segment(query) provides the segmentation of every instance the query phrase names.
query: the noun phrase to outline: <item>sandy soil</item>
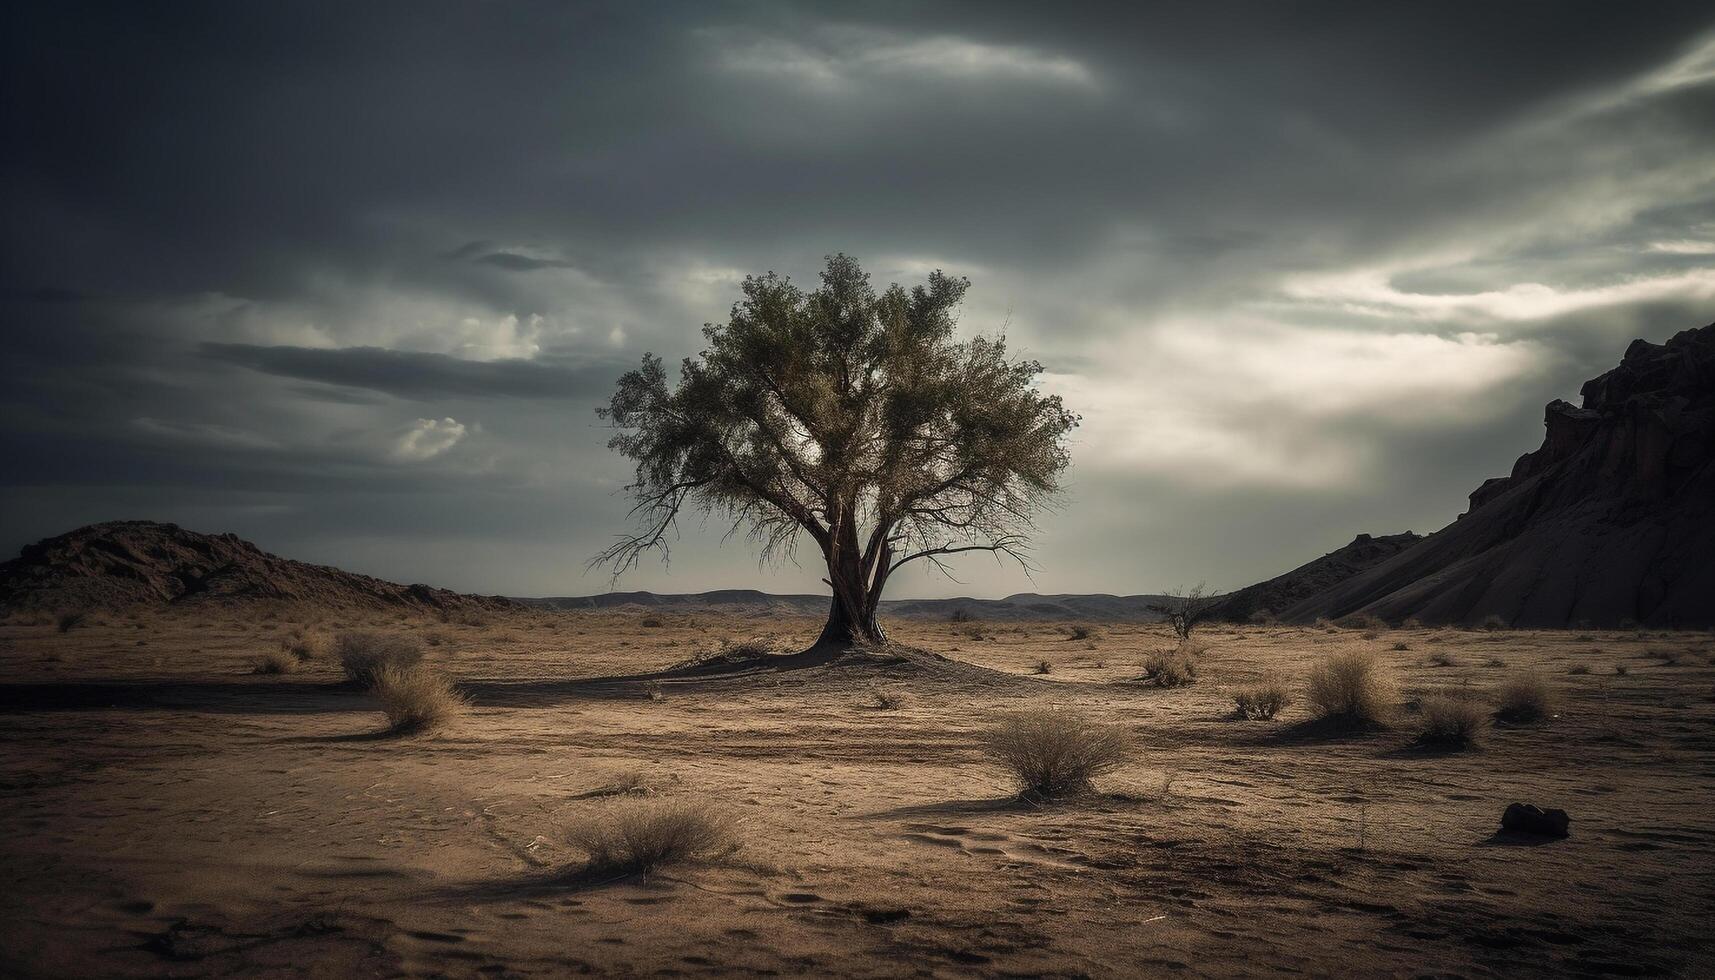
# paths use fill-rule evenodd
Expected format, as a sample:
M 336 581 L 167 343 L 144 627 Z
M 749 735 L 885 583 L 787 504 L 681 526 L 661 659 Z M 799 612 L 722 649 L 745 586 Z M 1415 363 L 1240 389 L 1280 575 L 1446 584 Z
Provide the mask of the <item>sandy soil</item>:
M 343 687 L 327 662 L 280 677 L 249 674 L 255 658 L 297 627 L 318 634 L 359 623 L 353 617 L 191 611 L 101 616 L 62 635 L 49 619 L 17 615 L 0 627 L 0 789 L 0 973 L 10 976 L 757 974 L 799 976 L 1004 975 L 1711 975 L 1710 923 L 1715 920 L 1715 639 L 1709 634 L 1209 629 L 1197 684 L 1170 690 L 1134 683 L 1144 653 L 1169 645 L 1160 628 L 1097 624 L 1092 640 L 1071 640 L 1062 624 L 894 623 L 895 639 L 951 658 L 896 667 L 838 665 L 702 679 L 602 680 L 664 669 L 721 640 L 772 631 L 786 644 L 813 636 L 818 623 L 701 615 L 523 614 L 469 624 L 387 620 L 383 626 L 420 633 L 475 704 L 469 716 L 441 735 L 388 738 L 372 697 Z M 1413 747 L 1409 705 L 1392 731 L 1341 737 L 1318 734 L 1299 703 L 1273 723 L 1234 720 L 1231 690 L 1268 669 L 1296 679 L 1322 655 L 1356 646 L 1375 651 L 1397 671 L 1407 701 L 1439 687 L 1489 688 L 1516 670 L 1539 669 L 1560 692 L 1561 714 L 1544 725 L 1494 729 L 1478 751 L 1436 754 Z M 639 780 L 659 792 L 708 800 L 741 820 L 743 847 L 732 859 L 617 880 L 592 880 L 563 834 L 568 823 L 612 805 L 611 789 Z M 1134 761 L 1080 803 L 1028 806 L 978 748 L 976 735 L 997 712 L 1030 704 L 1071 705 L 1127 728 L 1140 744 Z M 1500 811 L 1514 799 L 1567 808 L 1573 837 L 1535 845 L 1496 836 Z M 873 706 L 877 687 L 905 695 L 896 711 Z

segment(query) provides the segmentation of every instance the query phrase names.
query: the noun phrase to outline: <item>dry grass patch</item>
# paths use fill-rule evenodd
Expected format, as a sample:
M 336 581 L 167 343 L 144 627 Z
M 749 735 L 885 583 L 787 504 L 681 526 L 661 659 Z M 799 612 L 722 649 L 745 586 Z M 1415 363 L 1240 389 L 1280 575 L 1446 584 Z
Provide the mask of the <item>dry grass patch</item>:
M 1271 720 L 1290 703 L 1291 698 L 1284 682 L 1274 677 L 1265 677 L 1256 684 L 1239 689 L 1233 696 L 1238 716 L 1247 720 Z
M 1351 726 L 1382 724 L 1391 716 L 1397 688 L 1387 670 L 1372 654 L 1363 651 L 1332 654 L 1309 672 L 1306 696 L 1316 718 Z
M 1420 715 L 1418 740 L 1421 744 L 1447 748 L 1465 748 L 1477 744 L 1488 723 L 1488 708 L 1472 698 L 1438 693 L 1425 696 L 1420 702 Z
M 264 654 L 258 659 L 253 668 L 253 673 L 265 675 L 279 675 L 291 672 L 299 665 L 299 659 L 286 650 L 276 650 Z
M 420 663 L 424 655 L 422 647 L 417 639 L 410 635 L 364 631 L 346 631 L 335 636 L 334 653 L 349 681 L 361 687 L 369 687 L 374 684 L 381 669 L 385 667 L 410 667 Z
M 431 731 L 443 727 L 467 711 L 469 704 L 456 690 L 448 679 L 419 665 L 386 664 L 375 672 L 373 692 L 380 701 L 392 732 L 399 734 Z
M 1553 691 L 1544 677 L 1539 674 L 1532 672 L 1520 674 L 1509 679 L 1500 686 L 1498 693 L 1499 706 L 1496 715 L 1500 720 L 1515 724 L 1533 723 L 1546 719 L 1553 713 L 1554 702 Z
M 325 637 L 299 632 L 295 632 L 292 636 L 281 641 L 281 649 L 300 661 L 312 661 L 322 659 L 327 653 L 328 643 Z
M 1188 639 L 1172 650 L 1156 651 L 1146 656 L 1143 665 L 1143 677 L 1161 687 L 1179 687 L 1194 683 L 1197 675 L 1197 657 L 1207 650 L 1200 642 Z
M 899 709 L 908 703 L 908 698 L 903 692 L 881 688 L 872 689 L 871 695 L 872 701 L 871 706 L 878 710 L 889 711 Z
M 615 804 L 571 827 L 567 834 L 569 841 L 587 854 L 590 868 L 600 872 L 626 873 L 647 872 L 673 864 L 722 857 L 736 850 L 736 836 L 730 819 L 701 800 L 671 799 L 630 800 Z
M 1130 740 L 1118 729 L 1092 721 L 1071 710 L 1034 709 L 1003 717 L 981 738 L 983 750 L 1012 773 L 1025 797 L 1036 799 L 1062 798 L 1084 794 L 1092 789 L 1094 779 L 1123 764 L 1130 751 Z

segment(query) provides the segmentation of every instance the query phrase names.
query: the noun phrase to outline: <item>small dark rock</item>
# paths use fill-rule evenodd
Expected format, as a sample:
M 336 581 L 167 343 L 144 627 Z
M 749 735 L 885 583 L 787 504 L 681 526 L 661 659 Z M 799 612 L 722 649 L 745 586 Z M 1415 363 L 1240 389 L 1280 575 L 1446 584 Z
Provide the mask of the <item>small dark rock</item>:
M 1515 802 L 1509 805 L 1504 812 L 1501 823 L 1502 831 L 1562 838 L 1569 836 L 1569 816 L 1563 809 L 1545 809 L 1535 805 Z

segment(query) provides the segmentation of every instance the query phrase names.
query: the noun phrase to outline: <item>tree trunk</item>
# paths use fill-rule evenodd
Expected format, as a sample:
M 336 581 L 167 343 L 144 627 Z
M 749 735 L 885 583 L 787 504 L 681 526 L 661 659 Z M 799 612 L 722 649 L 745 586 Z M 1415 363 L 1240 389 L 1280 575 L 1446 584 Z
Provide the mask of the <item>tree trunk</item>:
M 883 579 L 879 578 L 871 586 L 857 535 L 856 504 L 848 500 L 837 511 L 824 550 L 828 571 L 827 581 L 833 592 L 828 620 L 817 642 L 818 647 L 848 648 L 855 645 L 884 643 L 886 638 L 874 614 Z
M 831 603 L 828 619 L 816 643 L 818 647 L 841 647 L 848 648 L 856 645 L 885 642 L 886 636 L 875 616 L 861 609 L 855 617 L 849 614 L 843 602 L 836 595 Z

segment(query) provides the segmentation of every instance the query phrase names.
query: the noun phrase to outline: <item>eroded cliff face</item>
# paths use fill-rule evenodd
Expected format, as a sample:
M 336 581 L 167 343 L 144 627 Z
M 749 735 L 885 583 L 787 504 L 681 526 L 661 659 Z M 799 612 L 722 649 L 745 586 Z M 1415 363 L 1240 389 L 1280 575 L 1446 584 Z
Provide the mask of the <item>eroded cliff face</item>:
M 1560 485 L 1545 503 L 1564 504 L 1585 496 L 1624 498 L 1640 503 L 1670 501 L 1684 491 L 1715 454 L 1715 326 L 1683 332 L 1661 346 L 1640 339 L 1631 343 L 1620 366 L 1582 386 L 1582 408 L 1557 399 L 1545 409 L 1545 439 L 1540 448 L 1519 458 L 1509 477 L 1490 480 L 1471 495 L 1471 512 L 1530 478 L 1554 472 Z
M 1662 345 L 1639 340 L 1629 346 L 1619 366 L 1582 386 L 1580 407 L 1558 399 L 1545 407 L 1545 437 L 1540 448 L 1520 457 L 1509 476 L 1489 480 L 1470 495 L 1470 508 L 1459 520 L 1409 549 L 1281 612 L 1296 621 L 1366 612 L 1396 621 L 1413 616 L 1428 622 L 1477 622 L 1494 615 L 1520 626 L 1617 625 L 1709 626 L 1715 623 L 1715 325 L 1682 332 Z
M 0 605 L 43 607 L 115 606 L 182 602 L 268 600 L 305 603 L 331 607 L 415 607 L 429 609 L 497 608 L 513 606 L 510 600 L 466 595 L 422 585 L 403 585 L 330 567 L 309 564 L 277 557 L 232 534 L 203 534 L 166 523 L 147 521 L 119 521 L 90 525 L 25 547 L 18 558 L 0 565 Z

